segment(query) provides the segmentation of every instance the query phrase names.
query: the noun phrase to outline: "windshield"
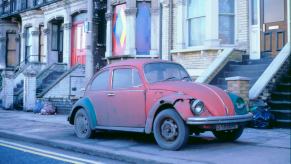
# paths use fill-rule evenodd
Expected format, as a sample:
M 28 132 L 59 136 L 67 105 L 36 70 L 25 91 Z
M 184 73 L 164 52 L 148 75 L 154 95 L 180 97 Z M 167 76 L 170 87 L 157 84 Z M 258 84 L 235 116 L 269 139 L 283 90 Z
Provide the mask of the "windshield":
M 145 75 L 148 82 L 150 83 L 161 82 L 161 81 L 180 80 L 191 81 L 191 79 L 186 71 L 181 65 L 173 63 L 165 63 L 159 62 L 161 63 L 150 63 L 145 65 L 144 70 Z

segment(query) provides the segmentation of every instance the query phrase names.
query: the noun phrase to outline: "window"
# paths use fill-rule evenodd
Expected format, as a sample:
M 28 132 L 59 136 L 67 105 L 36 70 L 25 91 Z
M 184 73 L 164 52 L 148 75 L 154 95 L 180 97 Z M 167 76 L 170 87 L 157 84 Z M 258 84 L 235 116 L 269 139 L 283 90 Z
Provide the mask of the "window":
M 32 34 L 32 27 L 27 27 L 25 30 L 25 37 L 26 35 L 25 40 L 25 60 L 26 62 L 31 55 L 32 39 L 31 32 Z
M 273 22 L 284 21 L 285 17 L 285 9 L 284 5 L 285 0 L 265 0 L 263 1 L 264 5 L 264 23 L 269 23 Z
M 39 62 L 43 63 L 45 58 L 44 53 L 44 33 L 43 31 L 44 27 L 45 26 L 41 25 L 39 27 L 39 33 L 40 31 L 39 38 Z
M 126 4 L 119 4 L 121 5 L 117 5 L 114 7 L 112 27 L 112 47 L 113 55 L 117 56 L 118 55 L 122 55 L 124 52 L 126 45 L 126 32 L 127 34 L 126 27 L 126 16 L 125 12 Z
M 104 90 L 108 90 L 109 88 L 109 71 L 107 71 L 109 70 L 105 71 L 97 75 L 95 79 L 93 81 L 91 85 L 91 90 L 98 91 Z
M 186 71 L 181 65 L 172 63 L 149 63 L 151 64 L 146 64 L 144 68 L 144 72 L 147 80 L 149 83 L 153 83 L 158 82 L 170 80 L 184 80 L 191 81 L 191 79 Z
M 188 0 L 187 11 L 187 19 L 188 33 L 189 39 L 188 37 L 189 46 L 193 46 L 202 45 L 205 39 L 205 17 L 206 19 L 205 10 L 205 0 Z
M 251 3 L 251 24 L 253 25 L 257 25 L 258 23 L 258 11 L 257 8 L 258 10 L 258 6 L 257 3 L 258 5 L 258 0 L 252 0 Z
M 140 78 L 140 77 L 137 70 L 135 69 L 125 68 L 127 69 L 120 69 L 114 70 L 113 79 L 113 89 L 118 89 L 134 87 L 140 86 L 142 84 Z
M 19 59 L 16 52 L 17 43 L 16 40 L 16 34 L 14 33 L 7 33 L 7 40 L 8 38 L 7 43 L 7 65 L 8 67 L 12 67 L 17 66 L 18 62 L 19 63 L 18 59 Z
M 235 19 L 234 10 L 234 0 L 219 0 L 219 37 L 221 40 L 221 44 L 234 44 L 234 30 L 235 22 L 234 17 Z
M 151 43 L 151 16 L 150 11 L 151 7 L 149 2 L 138 2 L 137 5 L 137 9 L 136 28 L 136 50 L 138 55 L 148 55 L 150 51 Z

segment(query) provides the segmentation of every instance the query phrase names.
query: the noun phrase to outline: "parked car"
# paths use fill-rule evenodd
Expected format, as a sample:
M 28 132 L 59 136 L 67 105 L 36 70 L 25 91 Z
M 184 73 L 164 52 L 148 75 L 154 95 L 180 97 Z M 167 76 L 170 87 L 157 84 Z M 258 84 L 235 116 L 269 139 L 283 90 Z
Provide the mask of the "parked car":
M 148 134 L 153 133 L 156 141 L 160 147 L 171 150 L 178 150 L 186 143 L 190 134 L 208 131 L 212 131 L 217 138 L 227 141 L 233 141 L 240 137 L 243 131 L 245 123 L 252 119 L 252 114 L 248 113 L 245 102 L 239 97 L 228 93 L 214 86 L 206 84 L 194 83 L 184 68 L 179 64 L 168 61 L 149 59 L 136 59 L 134 60 L 128 60 L 108 65 L 95 74 L 88 84 L 83 98 L 76 102 L 68 118 L 69 123 L 74 125 L 76 135 L 81 138 L 89 138 L 95 130 L 113 130 L 139 132 Z

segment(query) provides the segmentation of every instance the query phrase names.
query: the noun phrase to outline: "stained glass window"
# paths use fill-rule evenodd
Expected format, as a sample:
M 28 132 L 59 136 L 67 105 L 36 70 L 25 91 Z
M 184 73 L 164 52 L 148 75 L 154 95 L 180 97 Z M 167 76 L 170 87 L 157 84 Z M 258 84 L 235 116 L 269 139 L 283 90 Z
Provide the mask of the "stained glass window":
M 113 25 L 112 38 L 112 44 L 113 56 L 123 55 L 126 45 L 126 17 L 125 12 L 126 4 L 119 4 L 121 5 L 117 5 L 114 7 L 113 20 L 112 27 Z

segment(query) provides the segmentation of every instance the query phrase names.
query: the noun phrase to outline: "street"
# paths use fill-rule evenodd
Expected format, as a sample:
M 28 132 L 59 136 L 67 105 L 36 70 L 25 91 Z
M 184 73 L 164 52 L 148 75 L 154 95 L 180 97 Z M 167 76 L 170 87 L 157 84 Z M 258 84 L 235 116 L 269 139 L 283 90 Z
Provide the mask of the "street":
M 126 163 L 122 162 L 88 155 L 58 149 L 45 146 L 18 141 L 7 139 L 0 138 L 0 155 L 1 153 L 0 163 L 11 164 L 19 164 L 17 163 L 26 164 L 35 164 L 33 163 L 42 164 L 49 164 L 47 163 L 60 164 L 72 163 L 81 164 L 86 163 L 91 164 L 114 163 L 119 164 Z
M 210 133 L 204 133 L 198 136 L 191 136 L 188 144 L 182 149 L 178 151 L 170 151 L 162 149 L 156 144 L 152 135 L 147 135 L 140 133 L 132 133 L 108 131 L 98 132 L 93 139 L 79 139 L 74 133 L 74 127 L 67 123 L 65 115 L 54 115 L 48 116 L 18 111 L 10 111 L 0 110 L 0 140 L 8 141 L 10 146 L 13 143 L 34 147 L 45 150 L 56 154 L 62 154 L 103 163 L 117 163 L 117 161 L 135 163 L 191 163 L 236 164 L 262 163 L 267 164 L 285 164 L 290 163 L 290 129 L 260 129 L 246 128 L 243 134 L 237 141 L 229 143 L 220 142 Z M 4 154 L 11 154 L 5 158 L 13 163 L 12 159 L 22 159 L 21 154 L 15 153 L 16 151 L 1 145 L 1 159 Z M 29 157 L 25 154 L 25 159 L 31 157 L 34 158 L 36 154 L 29 153 Z M 55 160 L 62 163 L 64 161 L 52 158 L 39 160 Z M 75 158 L 60 156 L 63 158 L 75 161 Z M 76 160 L 82 163 L 88 163 L 83 161 Z M 37 154 L 36 158 L 41 158 Z M 32 160 L 27 162 L 34 163 Z

